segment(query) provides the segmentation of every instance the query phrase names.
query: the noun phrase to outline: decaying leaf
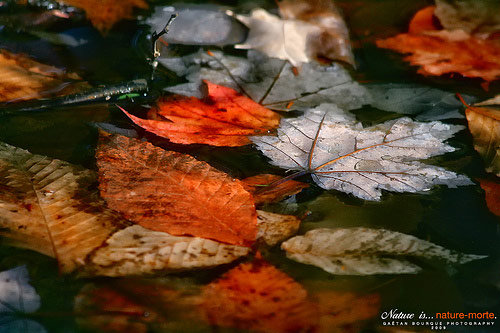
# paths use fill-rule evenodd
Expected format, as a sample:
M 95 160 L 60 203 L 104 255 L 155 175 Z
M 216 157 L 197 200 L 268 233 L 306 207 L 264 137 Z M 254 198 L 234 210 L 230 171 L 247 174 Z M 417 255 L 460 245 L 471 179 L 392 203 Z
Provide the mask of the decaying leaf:
M 157 106 L 152 108 L 148 114 L 149 119 L 142 119 L 134 116 L 123 110 L 132 121 L 143 128 L 159 136 L 164 137 L 175 143 L 190 144 L 197 143 L 218 146 L 239 146 L 250 144 L 249 135 L 270 134 L 279 124 L 280 116 L 232 89 L 205 81 L 208 89 L 208 95 L 203 101 L 194 97 L 172 96 L 158 102 Z
M 274 185 L 274 183 L 282 179 L 280 176 L 269 174 L 262 174 L 242 179 L 242 183 L 247 191 L 253 194 L 255 205 L 259 205 L 269 203 L 278 202 L 284 199 L 288 196 L 299 193 L 303 189 L 309 187 L 308 184 L 292 180 Z
M 458 1 L 448 0 L 435 0 L 436 5 L 435 14 L 444 28 L 448 30 L 463 30 L 470 34 L 474 33 L 486 35 L 500 30 L 500 18 L 498 14 L 500 10 L 500 6 L 498 2 L 494 0 L 477 1 L 475 0 L 462 0 Z
M 332 274 L 345 275 L 399 274 L 411 274 L 417 273 L 422 269 L 405 258 L 411 257 L 417 257 L 430 259 L 434 258 L 443 260 L 449 263 L 462 264 L 474 260 L 485 258 L 485 256 L 459 253 L 409 235 L 382 229 L 373 229 L 365 228 L 329 229 L 324 228 L 308 231 L 304 236 L 296 236 L 281 244 L 281 248 L 287 252 L 287 257 L 296 261 L 317 266 Z
M 128 219 L 152 230 L 168 232 L 173 235 L 189 235 L 212 239 L 232 244 L 249 246 L 255 241 L 257 230 L 257 216 L 252 196 L 247 192 L 239 181 L 203 162 L 199 161 L 188 155 L 162 149 L 147 143 L 117 135 L 112 135 L 102 132 L 96 155 L 99 172 L 100 193 L 111 208 L 120 212 Z
M 115 24 L 120 20 L 133 18 L 133 13 L 134 9 L 144 9 L 148 8 L 147 2 L 143 0 L 128 0 L 124 1 L 106 0 L 57 0 L 58 2 L 83 9 L 86 13 L 86 15 L 93 25 L 102 32 L 106 32 Z
M 466 106 L 466 116 L 469 129 L 473 137 L 474 149 L 480 154 L 484 161 L 486 167 L 486 171 L 493 173 L 500 177 L 500 110 L 482 107 L 472 107 L 463 102 Z
M 103 243 L 113 232 L 126 223 L 117 213 L 109 209 L 92 188 L 95 184 L 96 176 L 93 172 L 62 161 L 39 155 L 32 154 L 25 150 L 8 145 L 0 142 L 0 235 L 6 237 L 7 243 L 37 251 L 57 259 L 61 272 L 69 272 L 82 265 L 88 253 Z
M 89 87 L 86 83 L 82 82 L 80 77 L 74 73 L 67 73 L 63 70 L 37 62 L 22 54 L 14 54 L 4 50 L 0 50 L 0 71 L 2 74 L 0 77 L 0 102 L 14 102 L 66 94 L 75 92 L 80 88 Z
M 198 52 L 184 57 L 160 58 L 160 63 L 180 76 L 185 76 L 190 83 L 178 85 L 165 89 L 169 92 L 202 98 L 200 91 L 201 80 L 205 80 L 228 87 L 247 94 L 255 101 L 273 110 L 287 111 L 292 110 L 306 110 L 324 103 L 334 104 L 343 109 L 348 110 L 356 109 L 370 102 L 370 97 L 365 88 L 351 78 L 348 71 L 340 65 L 335 63 L 330 66 L 323 66 L 313 63 L 303 64 L 299 72 L 294 71 L 292 66 L 288 63 L 278 59 L 273 59 L 254 51 L 248 51 L 248 59 L 237 57 L 227 56 L 220 52 L 214 51 L 209 54 L 201 50 Z
M 258 233 L 257 238 L 269 246 L 273 246 L 297 233 L 301 222 L 301 220 L 295 216 L 289 215 L 276 214 L 263 211 L 258 211 Z
M 173 236 L 164 232 L 153 231 L 135 224 L 117 232 L 107 239 L 104 245 L 91 255 L 85 268 L 85 275 L 123 276 L 132 275 L 152 274 L 160 272 L 178 271 L 203 267 L 211 267 L 231 262 L 249 253 L 249 247 L 225 244 L 210 240 L 196 237 Z
M 291 278 L 264 261 L 259 261 L 251 263 L 244 263 L 231 270 L 215 281 L 204 287 L 202 296 L 203 300 L 201 306 L 207 321 L 212 325 L 267 332 L 303 332 L 310 331 L 314 328 L 318 316 L 315 304 L 308 299 L 306 290 Z
M 20 266 L 6 271 L 0 272 L 0 332 L 33 332 L 42 333 L 46 331 L 40 324 L 32 320 L 25 318 L 16 318 L 20 314 L 26 314 L 36 312 L 41 306 L 40 297 L 35 290 L 29 283 L 29 278 L 26 266 Z
M 256 137 L 252 139 L 259 149 L 271 159 L 271 163 L 280 167 L 293 170 L 299 170 L 298 174 L 311 173 L 314 181 L 322 188 L 342 191 L 366 200 L 381 200 L 381 190 L 400 192 L 421 192 L 429 190 L 435 185 L 442 184 L 452 187 L 473 184 L 468 178 L 438 167 L 424 164 L 417 161 L 456 150 L 442 142 L 463 128 L 461 126 L 449 125 L 439 122 L 420 123 L 407 118 L 388 121 L 382 124 L 365 128 L 350 115 L 339 109 L 333 109 L 325 113 L 321 107 L 295 119 L 283 119 L 279 128 L 277 137 Z
M 401 53 L 410 54 L 404 59 L 415 66 L 421 66 L 418 72 L 424 75 L 434 75 L 438 76 L 443 74 L 458 73 L 465 77 L 474 78 L 482 78 L 487 82 L 495 80 L 500 77 L 500 39 L 483 39 L 478 36 L 468 34 L 463 30 L 439 30 L 433 23 L 432 11 L 424 8 L 425 18 L 418 13 L 414 16 L 418 21 L 419 27 L 434 27 L 434 29 L 421 31 L 417 29 L 410 29 L 410 33 L 402 34 L 383 40 L 376 41 L 378 47 L 394 50 Z M 429 24 L 423 24 L 426 19 Z M 414 22 L 410 22 L 411 27 Z
M 500 217 L 500 182 L 497 177 L 497 182 L 493 181 L 484 179 L 479 180 L 481 188 L 485 191 L 485 197 L 488 209 L 494 214 Z
M 301 20 L 312 24 L 319 27 L 319 31 L 313 32 L 307 36 L 306 47 L 306 51 L 309 57 L 323 62 L 335 60 L 340 60 L 355 66 L 354 56 L 351 49 L 348 29 L 339 11 L 332 0 L 286 0 L 278 2 L 281 17 L 286 20 Z M 285 30 L 285 38 L 287 37 Z

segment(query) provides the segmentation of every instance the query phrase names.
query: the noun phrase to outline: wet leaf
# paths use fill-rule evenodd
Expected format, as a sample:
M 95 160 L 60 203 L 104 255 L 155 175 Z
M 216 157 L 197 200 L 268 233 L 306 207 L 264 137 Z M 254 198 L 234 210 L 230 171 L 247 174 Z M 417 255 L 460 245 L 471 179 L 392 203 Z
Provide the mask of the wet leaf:
M 481 188 L 485 191 L 485 197 L 488 208 L 494 215 L 500 216 L 500 183 L 497 177 L 497 181 L 493 181 L 484 179 L 479 180 Z
M 86 13 L 86 15 L 93 25 L 102 32 L 106 32 L 114 26 L 119 21 L 123 19 L 129 19 L 133 18 L 133 11 L 136 9 L 147 9 L 148 5 L 146 1 L 142 0 L 128 0 L 124 1 L 104 0 L 57 0 L 58 2 L 83 9 Z
M 68 73 L 61 69 L 51 66 L 39 63 L 22 54 L 14 54 L 4 50 L 0 50 L 0 71 L 2 74 L 0 78 L 0 102 L 14 102 L 45 97 L 50 97 L 72 93 L 77 91 L 82 88 L 87 88 L 88 84 L 81 81 L 81 79 L 76 73 Z
M 96 155 L 99 171 L 100 193 L 110 207 L 122 213 L 124 217 L 149 229 L 166 232 L 175 235 L 189 235 L 212 239 L 232 244 L 249 246 L 255 241 L 257 230 L 257 216 L 252 198 L 239 181 L 203 162 L 199 161 L 188 155 L 162 149 L 145 142 L 102 132 Z
M 279 115 L 254 102 L 250 99 L 229 88 L 218 85 L 205 81 L 208 89 L 208 95 L 203 101 L 194 97 L 172 96 L 158 102 L 157 106 L 151 109 L 148 115 L 150 119 L 142 119 L 134 116 L 124 111 L 135 123 L 150 132 L 176 143 L 189 144 L 199 143 L 217 146 L 239 146 L 250 144 L 249 135 L 270 134 L 279 124 Z
M 292 180 L 277 184 L 272 184 L 282 179 L 280 176 L 269 174 L 262 174 L 242 179 L 242 183 L 247 191 L 253 194 L 255 205 L 259 205 L 269 203 L 278 202 L 291 195 L 298 194 L 301 190 L 310 186 L 308 184 Z
M 432 13 L 424 18 L 418 13 L 414 16 L 419 19 L 418 26 L 434 26 L 433 30 L 420 31 L 403 34 L 375 42 L 378 47 L 390 49 L 405 54 L 410 54 L 404 58 L 413 65 L 420 66 L 419 73 L 425 75 L 439 75 L 456 73 L 469 78 L 481 78 L 487 82 L 495 80 L 500 77 L 500 39 L 483 39 L 469 34 L 463 30 L 438 30 L 432 22 Z M 426 25 L 422 23 L 426 18 L 430 24 Z M 424 13 L 429 13 L 429 9 L 423 9 Z
M 35 290 L 29 283 L 29 278 L 26 266 L 20 266 L 12 269 L 0 272 L 0 332 L 47 332 L 38 322 L 24 318 L 16 318 L 20 315 L 36 312 L 40 307 L 40 297 Z
M 439 122 L 422 123 L 406 118 L 388 121 L 382 124 L 365 128 L 355 121 L 352 116 L 339 109 L 332 109 L 328 112 L 320 111 L 321 107 L 295 119 L 283 119 L 279 128 L 277 137 L 256 137 L 252 139 L 259 149 L 270 159 L 272 164 L 291 170 L 298 170 L 296 176 L 310 172 L 314 181 L 323 189 L 334 189 L 352 194 L 366 200 L 381 200 L 382 190 L 398 192 L 423 192 L 429 190 L 435 185 L 443 184 L 452 187 L 473 184 L 468 178 L 435 166 L 424 164 L 417 161 L 456 150 L 442 142 L 463 128 L 461 126 L 449 125 Z
M 258 233 L 257 238 L 269 246 L 273 246 L 290 237 L 297 233 L 302 220 L 297 217 L 292 215 L 286 215 L 278 214 L 262 211 L 258 211 Z
M 480 154 L 484 161 L 486 167 L 486 171 L 493 173 L 500 177 L 500 110 L 482 107 L 471 107 L 466 104 L 466 115 L 469 129 L 473 137 L 474 147 L 476 151 Z
M 215 281 L 203 288 L 203 300 L 201 306 L 207 321 L 212 325 L 224 327 L 231 327 L 242 330 L 254 330 L 264 332 L 304 332 L 313 330 L 318 318 L 316 307 L 307 297 L 307 291 L 290 277 L 264 261 L 259 261 L 251 263 L 244 263 L 231 270 Z
M 315 0 L 311 1 L 299 0 L 285 0 L 277 3 L 279 7 L 281 17 L 286 20 L 301 20 L 312 24 L 320 28 L 319 31 L 309 34 L 307 37 L 306 47 L 309 58 L 313 58 L 322 62 L 337 60 L 343 61 L 355 66 L 354 56 L 352 52 L 349 37 L 349 32 L 343 19 L 333 1 L 326 0 Z
M 297 236 L 286 241 L 281 246 L 287 253 L 287 257 L 296 261 L 317 266 L 332 274 L 345 275 L 399 274 L 411 274 L 418 273 L 422 268 L 407 260 L 408 257 L 415 257 L 431 259 L 440 259 L 448 263 L 461 264 L 474 260 L 485 258 L 485 256 L 459 253 L 409 235 L 382 229 L 356 228 L 340 229 L 324 229 L 313 229 L 302 236 Z
M 57 258 L 61 272 L 69 272 L 82 265 L 87 255 L 95 248 L 101 245 L 113 232 L 126 223 L 119 215 L 109 209 L 92 188 L 95 184 L 96 176 L 93 172 L 62 161 L 39 155 L 32 154 L 25 150 L 8 145 L 0 142 L 0 235 L 4 236 L 8 244 L 30 249 Z
M 232 88 L 242 93 L 246 93 L 255 101 L 271 109 L 283 111 L 298 110 L 306 110 L 324 103 L 334 104 L 346 110 L 356 109 L 370 102 L 370 97 L 365 88 L 351 78 L 348 71 L 340 65 L 323 66 L 313 63 L 303 64 L 297 73 L 290 64 L 281 60 L 267 57 L 258 52 L 248 51 L 248 59 L 237 57 L 227 56 L 220 52 L 213 51 L 209 54 L 200 50 L 196 53 L 182 57 L 162 58 L 159 62 L 180 76 L 185 76 L 190 83 L 178 85 L 165 89 L 170 92 L 201 98 L 204 96 L 200 93 L 200 85 L 202 80 L 206 80 Z
M 154 231 L 135 225 L 126 228 L 117 232 L 107 239 L 104 245 L 91 255 L 86 266 L 84 275 L 120 276 L 150 274 L 186 270 L 196 268 L 211 267 L 231 262 L 249 253 L 249 247 L 225 244 L 210 240 L 196 237 L 173 236 L 167 233 Z
M 459 1 L 443 0 L 436 0 L 436 7 L 435 14 L 445 29 L 450 30 L 463 30 L 469 33 L 489 34 L 500 30 L 500 17 L 497 15 L 500 9 L 498 2 L 488 0 L 484 1 L 464 0 Z

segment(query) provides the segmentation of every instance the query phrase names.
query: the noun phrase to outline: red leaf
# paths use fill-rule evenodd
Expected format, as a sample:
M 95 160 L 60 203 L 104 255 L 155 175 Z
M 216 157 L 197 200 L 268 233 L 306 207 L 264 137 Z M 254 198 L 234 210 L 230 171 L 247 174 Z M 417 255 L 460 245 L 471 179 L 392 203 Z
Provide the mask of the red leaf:
M 124 217 L 149 229 L 166 232 L 175 235 L 189 235 L 216 240 L 232 244 L 249 246 L 255 241 L 257 230 L 257 216 L 252 196 L 244 188 L 241 182 L 203 162 L 199 161 L 188 155 L 167 151 L 147 143 L 117 135 L 101 133 L 100 143 L 96 152 L 101 195 L 107 202 L 109 207 L 122 213 Z
M 205 100 L 177 95 L 159 101 L 158 105 L 150 110 L 148 114 L 150 119 L 142 119 L 134 116 L 122 109 L 125 113 L 134 123 L 148 131 L 177 143 L 186 144 L 193 144 L 198 143 L 219 146 L 240 146 L 252 143 L 247 136 L 263 134 L 267 135 L 279 125 L 279 115 L 262 106 L 232 89 L 205 81 L 208 87 L 208 96 Z
M 243 185 L 247 191 L 253 194 L 254 200 L 256 205 L 281 201 L 286 197 L 298 193 L 303 189 L 309 187 L 308 184 L 292 180 L 288 180 L 280 184 L 267 186 L 283 178 L 279 176 L 270 174 L 262 174 L 242 179 Z
M 483 179 L 479 179 L 481 188 L 485 191 L 485 197 L 488 209 L 494 214 L 500 217 L 500 182 L 496 182 L 489 180 Z

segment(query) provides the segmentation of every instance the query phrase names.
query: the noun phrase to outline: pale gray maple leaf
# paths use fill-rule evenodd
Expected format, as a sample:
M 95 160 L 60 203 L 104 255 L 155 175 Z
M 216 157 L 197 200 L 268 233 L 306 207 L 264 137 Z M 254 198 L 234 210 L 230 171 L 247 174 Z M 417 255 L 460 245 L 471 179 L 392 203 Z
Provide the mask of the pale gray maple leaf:
M 173 71 L 179 76 L 185 76 L 189 83 L 169 87 L 164 90 L 174 93 L 201 98 L 204 94 L 200 90 L 202 80 L 207 80 L 213 83 L 229 87 L 246 94 L 252 99 L 273 110 L 306 110 L 324 103 L 332 103 L 346 110 L 357 109 L 371 101 L 370 97 L 365 88 L 352 79 L 348 71 L 340 65 L 323 66 L 312 63 L 303 64 L 296 73 L 290 64 L 282 60 L 270 58 L 256 51 L 248 51 L 248 58 L 227 56 L 220 52 L 213 51 L 212 56 L 201 50 L 196 53 L 182 57 L 172 58 L 160 58 L 159 62 L 167 68 Z
M 352 115 L 330 105 L 329 111 L 325 112 L 327 105 L 322 105 L 300 117 L 292 119 L 282 119 L 277 136 L 269 136 L 251 137 L 254 144 L 271 160 L 271 164 L 291 170 L 300 170 L 292 177 L 311 172 L 313 180 L 321 187 L 329 190 L 334 189 L 352 194 L 362 199 L 377 201 L 381 199 L 382 190 L 397 192 L 422 192 L 430 190 L 433 186 L 442 184 L 451 187 L 473 184 L 468 178 L 440 167 L 424 164 L 420 160 L 456 150 L 443 142 L 464 127 L 435 121 L 426 123 L 414 121 L 406 117 L 365 128 L 353 119 Z
M 333 229 L 323 228 L 311 230 L 304 235 L 294 237 L 281 244 L 281 248 L 287 252 L 287 257 L 302 263 L 317 266 L 332 274 L 345 275 L 400 274 L 411 274 L 418 273 L 422 268 L 406 259 L 411 258 L 437 259 L 454 264 L 462 264 L 487 257 L 481 255 L 463 254 L 420 239 L 413 236 L 382 229 L 360 228 L 337 228 Z

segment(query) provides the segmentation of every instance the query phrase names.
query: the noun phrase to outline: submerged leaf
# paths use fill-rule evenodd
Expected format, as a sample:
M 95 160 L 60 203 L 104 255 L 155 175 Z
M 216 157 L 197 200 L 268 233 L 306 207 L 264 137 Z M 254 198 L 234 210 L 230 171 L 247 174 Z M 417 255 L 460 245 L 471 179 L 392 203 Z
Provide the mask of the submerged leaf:
M 497 182 L 484 179 L 479 180 L 481 188 L 485 191 L 485 197 L 488 209 L 494 214 L 500 217 L 500 182 L 497 177 Z
M 271 213 L 263 211 L 258 211 L 258 233 L 257 238 L 269 246 L 273 246 L 297 233 L 301 222 L 301 220 L 295 216 L 291 215 L 286 215 Z
M 436 0 L 436 5 L 435 14 L 444 28 L 450 30 L 460 29 L 470 33 L 490 34 L 500 30 L 500 18 L 498 14 L 500 7 L 498 2 L 494 0 L 476 1 L 478 0 L 462 0 L 458 1 L 448 0 Z
M 272 184 L 282 179 L 282 177 L 270 174 L 262 174 L 242 179 L 242 183 L 247 191 L 253 194 L 255 204 L 258 205 L 269 203 L 278 202 L 284 199 L 288 196 L 299 193 L 303 189 L 309 187 L 309 184 L 304 183 L 293 180 L 288 181 L 278 184 Z
M 332 103 L 346 110 L 356 109 L 370 102 L 370 97 L 365 88 L 351 78 L 348 71 L 340 65 L 335 63 L 330 66 L 322 66 L 312 63 L 303 64 L 299 72 L 295 71 L 291 65 L 281 60 L 269 58 L 257 52 L 249 51 L 247 59 L 238 57 L 227 56 L 220 52 L 213 52 L 207 53 L 201 51 L 184 57 L 159 59 L 160 63 L 180 76 L 185 76 L 189 83 L 167 88 L 167 91 L 201 98 L 200 85 L 202 80 L 206 80 L 232 88 L 247 94 L 255 101 L 273 110 L 306 110 L 324 103 Z
M 287 252 L 287 257 L 296 261 L 317 266 L 332 274 L 349 275 L 396 274 L 418 273 L 422 268 L 405 259 L 409 257 L 417 257 L 430 259 L 434 258 L 443 260 L 449 263 L 462 264 L 474 260 L 485 258 L 485 256 L 459 253 L 409 235 L 381 229 L 358 228 L 338 229 L 316 229 L 309 231 L 304 236 L 297 236 L 283 243 L 281 247 Z
M 249 248 L 240 246 L 225 244 L 210 240 L 196 237 L 173 236 L 164 232 L 153 231 L 136 225 L 125 228 L 115 233 L 106 241 L 104 245 L 91 255 L 85 268 L 85 275 L 121 276 L 149 274 L 161 272 L 170 272 L 205 267 L 211 267 L 231 262 L 249 253 Z
M 6 237 L 7 243 L 40 252 L 57 259 L 61 272 L 69 272 L 82 265 L 88 253 L 100 245 L 117 229 L 125 223 L 118 214 L 110 210 L 92 189 L 96 179 L 94 172 L 62 161 L 39 155 L 32 154 L 25 150 L 8 145 L 0 142 L 0 235 Z
M 353 121 L 350 115 L 338 109 L 326 113 L 319 110 L 312 110 L 299 118 L 282 120 L 277 137 L 256 137 L 252 138 L 258 149 L 271 159 L 271 163 L 283 168 L 301 171 L 298 173 L 311 173 L 314 181 L 324 189 L 334 189 L 352 194 L 366 200 L 381 200 L 381 190 L 400 192 L 421 192 L 429 190 L 435 185 L 443 184 L 451 187 L 473 184 L 468 178 L 435 166 L 427 165 L 417 161 L 456 150 L 442 142 L 463 128 L 461 126 L 449 125 L 440 122 L 420 123 L 407 118 L 402 118 L 374 126 L 365 128 Z
M 189 235 L 212 239 L 232 244 L 249 246 L 255 241 L 257 230 L 257 216 L 252 196 L 244 188 L 241 182 L 203 162 L 199 161 L 188 155 L 161 149 L 146 142 L 101 132 L 100 141 L 96 155 L 99 171 L 100 191 L 110 207 L 122 213 L 126 218 L 152 230 L 168 232 L 173 235 Z
M 138 125 L 150 132 L 176 143 L 189 144 L 199 143 L 217 146 L 239 146 L 250 144 L 249 135 L 270 134 L 279 124 L 279 115 L 254 102 L 250 99 L 241 95 L 232 89 L 205 81 L 208 89 L 208 95 L 203 101 L 194 97 L 172 96 L 159 101 L 156 107 L 152 108 L 149 113 L 149 119 L 142 119 L 134 116 L 124 111 L 128 117 Z

